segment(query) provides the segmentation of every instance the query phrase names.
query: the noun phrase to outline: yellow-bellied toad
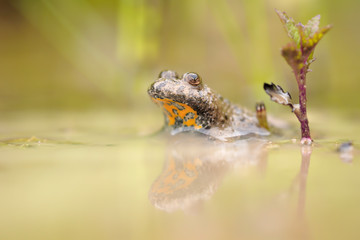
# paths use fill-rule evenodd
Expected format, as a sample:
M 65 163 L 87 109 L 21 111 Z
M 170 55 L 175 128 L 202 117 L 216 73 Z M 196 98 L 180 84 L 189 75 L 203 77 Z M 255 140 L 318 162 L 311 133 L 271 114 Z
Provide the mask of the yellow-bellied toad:
M 254 114 L 245 109 L 230 103 L 229 101 L 213 91 L 206 85 L 202 81 L 201 77 L 195 73 L 185 73 L 180 79 L 175 71 L 164 71 L 160 73 L 159 79 L 154 82 L 147 91 L 154 102 L 161 106 L 164 112 L 166 124 L 170 130 L 172 134 L 185 131 L 195 131 L 200 132 L 221 140 L 226 140 L 230 138 L 241 138 L 256 135 L 269 135 L 269 132 L 263 127 L 259 126 L 259 122 Z

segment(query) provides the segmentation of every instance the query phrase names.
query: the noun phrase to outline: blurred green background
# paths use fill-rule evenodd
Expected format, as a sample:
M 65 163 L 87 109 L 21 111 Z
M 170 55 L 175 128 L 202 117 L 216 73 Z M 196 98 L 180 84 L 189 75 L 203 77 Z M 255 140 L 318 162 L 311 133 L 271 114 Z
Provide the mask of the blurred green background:
M 213 89 L 230 99 L 252 108 L 254 101 L 269 99 L 262 89 L 263 82 L 274 82 L 281 85 L 296 98 L 296 84 L 290 69 L 280 55 L 280 47 L 289 41 L 273 8 L 284 10 L 297 21 L 305 22 L 317 14 L 321 14 L 321 25 L 333 24 L 334 28 L 321 41 L 315 52 L 316 61 L 312 66 L 313 72 L 308 75 L 309 104 L 313 107 L 354 111 L 360 107 L 358 92 L 360 88 L 359 58 L 360 54 L 359 1 L 349 0 L 292 0 L 226 0 L 196 0 L 120 0 L 116 1 L 84 0 L 0 0 L 0 112 L 24 110 L 61 110 L 124 109 L 146 109 L 152 105 L 146 93 L 148 87 L 162 69 L 172 69 L 182 73 L 190 71 L 197 71 Z M 274 104 L 269 104 L 271 108 L 279 108 Z
M 34 0 L 0 0 L 0 139 L 0 184 L 0 239 L 198 239 L 237 239 L 255 235 L 269 239 L 300 239 L 297 228 L 306 233 L 295 217 L 297 206 L 305 203 L 306 224 L 314 235 L 313 239 L 360 239 L 358 230 L 360 193 L 358 187 L 360 180 L 359 168 L 360 70 L 359 64 L 360 48 L 360 0 L 355 0 L 222 0 Z M 145 92 L 162 69 L 172 69 L 181 73 L 196 70 L 210 87 L 229 99 L 251 108 L 256 101 L 264 100 L 271 113 L 281 113 L 296 121 L 290 110 L 271 102 L 262 88 L 263 82 L 274 82 L 281 85 L 296 98 L 296 84 L 289 67 L 280 55 L 280 50 L 289 40 L 273 8 L 284 10 L 297 21 L 305 22 L 317 14 L 322 14 L 321 25 L 333 24 L 334 28 L 321 40 L 315 52 L 318 59 L 311 67 L 314 71 L 308 74 L 308 95 L 312 135 L 317 142 L 314 148 L 308 177 L 299 175 L 303 171 L 302 156 L 297 142 L 271 144 L 264 153 L 265 168 L 261 168 L 244 157 L 232 161 L 233 152 L 222 148 L 225 155 L 218 155 L 214 149 L 209 149 L 209 162 L 237 166 L 219 181 L 219 189 L 212 199 L 204 201 L 202 214 L 168 214 L 155 209 L 148 199 L 149 188 L 161 173 L 167 154 L 172 148 L 167 138 L 157 139 L 132 136 L 147 136 L 162 127 L 161 115 Z M 354 159 L 344 162 L 335 150 L 343 138 L 354 140 Z M 307 182 L 307 188 L 297 194 L 297 187 Z M 275 236 L 286 234 L 284 238 L 267 236 L 275 228 Z M 344 120 L 341 111 L 355 118 Z M 252 157 L 253 152 L 243 148 Z M 327 115 L 328 110 L 337 114 Z

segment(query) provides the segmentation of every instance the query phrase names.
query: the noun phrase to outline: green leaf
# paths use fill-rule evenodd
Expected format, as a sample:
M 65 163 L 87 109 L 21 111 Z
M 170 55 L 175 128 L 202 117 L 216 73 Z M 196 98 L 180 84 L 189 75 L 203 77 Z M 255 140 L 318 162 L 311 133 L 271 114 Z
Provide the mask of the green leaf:
M 280 19 L 283 24 L 284 27 L 287 32 L 289 37 L 294 40 L 297 45 L 299 45 L 300 41 L 300 35 L 298 27 L 293 18 L 287 16 L 286 12 L 278 11 L 280 10 L 275 9 L 276 12 Z
M 315 43 L 315 44 L 319 42 L 322 38 L 332 27 L 331 25 L 327 25 L 316 32 L 314 34 L 312 38 L 311 38 Z
M 305 32 L 300 32 L 302 44 L 301 43 L 302 53 L 305 56 L 309 54 L 311 55 L 315 47 L 319 41 L 323 38 L 324 34 L 325 34 L 330 30 L 332 26 L 330 25 L 324 27 L 312 34 L 312 36 L 306 36 Z
M 306 37 L 313 37 L 313 36 L 319 29 L 320 19 L 320 15 L 316 15 L 316 16 L 309 20 L 307 24 L 304 26 L 304 30 Z
M 294 42 L 292 42 L 288 44 L 281 49 L 281 53 L 282 55 L 290 66 L 291 66 L 295 74 L 296 73 L 303 67 L 302 57 L 302 53 L 299 48 L 298 48 Z

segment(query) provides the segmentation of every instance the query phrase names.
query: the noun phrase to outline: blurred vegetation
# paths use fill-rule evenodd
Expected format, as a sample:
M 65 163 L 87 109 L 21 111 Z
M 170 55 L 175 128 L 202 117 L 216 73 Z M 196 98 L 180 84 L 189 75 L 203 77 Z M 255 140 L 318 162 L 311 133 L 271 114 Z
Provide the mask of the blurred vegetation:
M 357 93 L 360 88 L 360 74 L 358 65 L 360 30 L 357 26 L 360 22 L 358 14 L 360 2 L 351 0 L 334 1 L 316 0 L 296 0 L 292 1 L 278 0 L 241 0 L 180 1 L 168 0 L 113 0 L 109 1 L 91 0 L 37 0 L 0 0 L 0 111 L 27 110 L 81 110 L 102 108 L 119 109 L 143 109 L 152 105 L 146 93 L 146 89 L 162 69 L 172 69 L 182 73 L 190 71 L 197 71 L 211 87 L 230 99 L 251 107 L 256 100 L 268 100 L 262 89 L 262 83 L 275 81 L 293 93 L 296 88 L 296 82 L 288 80 L 292 74 L 281 57 L 279 49 L 288 39 L 273 8 L 285 10 L 298 21 L 304 21 L 317 14 L 321 14 L 322 22 L 332 23 L 335 27 L 314 53 L 318 60 L 312 66 L 313 72 L 308 75 L 308 86 L 309 102 L 310 106 L 340 109 L 359 109 L 360 101 Z

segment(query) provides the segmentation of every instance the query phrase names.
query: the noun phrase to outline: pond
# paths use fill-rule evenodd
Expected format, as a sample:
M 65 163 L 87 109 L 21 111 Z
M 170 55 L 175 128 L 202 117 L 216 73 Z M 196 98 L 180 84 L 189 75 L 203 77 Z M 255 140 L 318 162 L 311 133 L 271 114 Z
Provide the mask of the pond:
M 359 146 L 360 142 L 358 118 L 317 111 L 309 112 L 315 143 L 313 147 L 302 147 L 295 139 L 299 135 L 294 131 L 282 137 L 243 140 L 227 143 L 210 141 L 201 137 L 188 134 L 167 137 L 165 133 L 151 134 L 161 127 L 162 118 L 150 112 L 141 115 L 137 112 L 102 112 L 84 113 L 45 113 L 23 112 L 4 115 L 0 121 L 0 239 L 200 239 L 359 239 L 360 201 L 360 157 Z M 348 140 L 352 140 L 354 149 L 344 154 L 337 151 L 339 144 Z

